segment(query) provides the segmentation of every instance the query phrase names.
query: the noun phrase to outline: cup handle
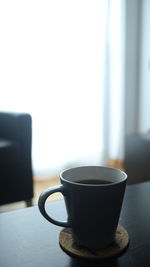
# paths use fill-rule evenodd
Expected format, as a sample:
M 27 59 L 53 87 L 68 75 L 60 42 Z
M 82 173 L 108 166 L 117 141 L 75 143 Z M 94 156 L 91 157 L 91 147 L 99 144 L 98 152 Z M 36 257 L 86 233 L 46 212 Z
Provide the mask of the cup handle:
M 66 221 L 66 222 L 56 220 L 51 217 L 48 214 L 45 209 L 45 203 L 47 198 L 54 193 L 59 192 L 60 192 L 64 195 L 65 195 L 65 191 L 63 186 L 61 185 L 57 186 L 51 187 L 42 192 L 39 198 L 38 202 L 38 206 L 41 213 L 48 221 L 58 226 L 67 227 L 71 227 L 70 223 L 68 222 L 70 221 Z

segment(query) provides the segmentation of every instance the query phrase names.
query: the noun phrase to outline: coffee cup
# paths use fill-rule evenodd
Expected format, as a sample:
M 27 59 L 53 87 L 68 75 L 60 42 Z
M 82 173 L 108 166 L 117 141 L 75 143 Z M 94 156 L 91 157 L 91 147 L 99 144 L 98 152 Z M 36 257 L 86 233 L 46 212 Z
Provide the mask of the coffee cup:
M 100 166 L 82 166 L 65 170 L 61 172 L 60 177 L 61 184 L 57 186 L 48 188 L 40 195 L 38 203 L 39 209 L 42 215 L 50 222 L 58 226 L 67 227 L 71 228 L 74 242 L 77 246 L 94 250 L 98 250 L 106 247 L 113 243 L 115 237 L 115 233 L 117 228 L 125 191 L 127 178 L 127 174 L 119 169 Z M 46 212 L 45 205 L 46 199 L 55 192 L 60 192 L 63 194 L 68 218 L 64 221 L 60 221 L 53 218 Z

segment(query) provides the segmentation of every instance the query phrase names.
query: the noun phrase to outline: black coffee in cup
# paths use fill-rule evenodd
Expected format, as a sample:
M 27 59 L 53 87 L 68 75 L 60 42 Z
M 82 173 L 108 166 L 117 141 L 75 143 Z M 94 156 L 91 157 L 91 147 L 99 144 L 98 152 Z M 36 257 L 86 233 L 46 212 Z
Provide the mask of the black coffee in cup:
M 94 184 L 92 185 L 97 184 L 97 185 L 100 184 L 98 185 L 105 184 L 112 184 L 113 182 L 105 180 L 93 179 L 84 179 L 86 180 L 83 179 L 81 180 L 77 180 L 76 183 L 83 184 Z

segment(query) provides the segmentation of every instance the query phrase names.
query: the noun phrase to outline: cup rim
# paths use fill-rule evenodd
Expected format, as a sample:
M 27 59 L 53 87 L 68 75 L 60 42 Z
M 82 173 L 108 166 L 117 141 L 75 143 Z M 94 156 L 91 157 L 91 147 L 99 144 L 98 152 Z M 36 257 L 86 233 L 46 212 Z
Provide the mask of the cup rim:
M 126 173 L 122 170 L 117 168 L 109 167 L 101 165 L 84 165 L 80 166 L 77 166 L 65 169 L 60 172 L 60 179 L 65 182 L 76 185 L 81 186 L 111 186 L 122 183 L 126 181 L 128 177 L 127 173 Z M 82 168 L 97 168 L 111 170 L 115 172 L 117 171 L 118 173 L 122 174 L 123 178 L 116 182 L 114 181 L 113 183 L 103 184 L 90 184 L 78 183 L 74 181 L 69 180 L 63 177 L 63 174 L 69 171 L 77 169 L 81 169 Z

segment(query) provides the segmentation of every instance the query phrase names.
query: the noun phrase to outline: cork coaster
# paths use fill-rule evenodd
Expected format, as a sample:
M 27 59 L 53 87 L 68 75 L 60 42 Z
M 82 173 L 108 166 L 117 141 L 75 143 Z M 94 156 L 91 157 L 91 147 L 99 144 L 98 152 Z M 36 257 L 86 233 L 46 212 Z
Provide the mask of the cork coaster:
M 127 247 L 129 242 L 129 237 L 128 233 L 125 229 L 125 228 L 119 225 L 117 228 L 115 236 L 115 240 L 111 245 L 104 249 L 93 251 L 83 247 L 82 248 L 77 247 L 77 245 L 73 243 L 71 228 L 64 228 L 60 233 L 59 237 L 59 241 L 60 245 L 65 252 L 72 256 L 74 256 L 87 259 L 96 259 L 94 260 L 100 259 L 104 259 L 109 258 L 120 255 Z

